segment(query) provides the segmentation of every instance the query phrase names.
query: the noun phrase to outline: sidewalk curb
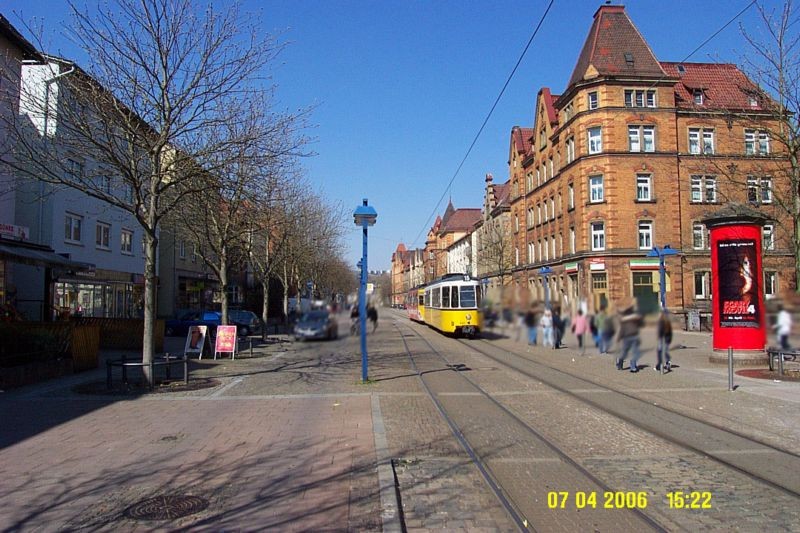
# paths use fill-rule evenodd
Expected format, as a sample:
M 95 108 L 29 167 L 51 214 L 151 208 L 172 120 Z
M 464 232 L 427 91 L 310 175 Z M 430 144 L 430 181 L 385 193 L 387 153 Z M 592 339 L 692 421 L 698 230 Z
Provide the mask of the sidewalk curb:
M 371 395 L 373 432 L 375 444 L 376 460 L 378 473 L 382 524 L 384 532 L 399 533 L 403 531 L 399 510 L 394 474 L 386 438 L 386 432 L 380 406 L 380 397 L 376 394 Z

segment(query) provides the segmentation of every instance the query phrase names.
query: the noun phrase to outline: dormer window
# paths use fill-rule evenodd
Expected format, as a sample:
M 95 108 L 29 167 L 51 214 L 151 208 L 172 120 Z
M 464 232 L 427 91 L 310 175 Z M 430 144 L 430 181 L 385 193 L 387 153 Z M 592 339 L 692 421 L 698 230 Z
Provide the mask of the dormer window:
M 624 52 L 624 57 L 626 62 L 626 66 L 632 68 L 634 65 L 634 58 L 633 54 L 629 52 Z
M 697 105 L 703 105 L 704 101 L 704 94 L 702 89 L 694 89 L 693 92 L 693 102 Z

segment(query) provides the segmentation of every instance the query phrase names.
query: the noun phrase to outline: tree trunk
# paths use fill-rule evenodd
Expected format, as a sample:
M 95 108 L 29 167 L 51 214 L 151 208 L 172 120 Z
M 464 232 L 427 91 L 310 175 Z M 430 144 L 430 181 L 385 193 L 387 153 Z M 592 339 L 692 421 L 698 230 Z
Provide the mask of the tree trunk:
M 265 341 L 267 340 L 268 311 L 269 305 L 269 284 L 268 280 L 262 280 L 263 299 L 262 308 L 262 319 L 263 323 L 262 334 L 262 340 Z
M 284 272 L 282 278 L 280 275 L 279 277 L 283 286 L 283 303 L 284 323 L 288 326 L 289 321 L 288 310 L 288 288 L 289 290 L 288 275 L 285 263 L 283 269 Z M 296 304 L 299 306 L 300 304 L 299 299 Z
M 229 309 L 228 290 L 229 289 L 228 282 L 228 274 L 226 250 L 223 246 L 219 257 L 220 269 L 221 301 L 221 325 L 228 325 L 228 313 Z
M 144 275 L 145 279 L 144 302 L 143 335 L 143 340 L 142 361 L 144 364 L 142 368 L 144 378 L 148 385 L 152 386 L 154 382 L 154 377 L 151 373 L 149 363 L 153 361 L 155 349 L 154 342 L 156 307 L 156 291 L 157 287 L 156 268 L 156 259 L 158 242 L 156 238 L 151 237 L 149 233 L 145 233 L 145 271 Z

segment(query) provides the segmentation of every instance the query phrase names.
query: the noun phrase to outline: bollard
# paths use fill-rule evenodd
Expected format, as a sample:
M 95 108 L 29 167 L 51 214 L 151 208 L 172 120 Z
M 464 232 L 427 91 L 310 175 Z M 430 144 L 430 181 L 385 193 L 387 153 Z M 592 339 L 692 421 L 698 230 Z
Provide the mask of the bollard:
M 782 377 L 784 374 L 784 354 L 782 350 L 778 355 L 779 355 L 779 364 L 778 362 L 779 369 L 779 373 Z
M 732 347 L 728 347 L 728 391 L 734 391 L 733 374 L 733 352 Z
M 122 379 L 123 383 L 127 385 L 128 384 L 127 375 L 126 356 L 123 354 L 121 359 L 122 365 Z
M 184 377 L 184 382 L 187 386 L 189 382 L 188 356 L 185 353 L 183 357 Z
M 251 336 L 249 340 L 250 342 L 250 347 L 249 349 L 251 359 L 253 356 L 253 340 Z

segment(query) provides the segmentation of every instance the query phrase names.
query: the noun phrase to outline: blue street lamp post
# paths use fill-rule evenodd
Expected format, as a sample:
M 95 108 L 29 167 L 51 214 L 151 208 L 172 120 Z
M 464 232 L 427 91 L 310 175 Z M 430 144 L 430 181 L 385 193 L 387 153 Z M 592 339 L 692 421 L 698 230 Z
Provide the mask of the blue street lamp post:
M 669 245 L 665 245 L 662 249 L 656 246 L 646 255 L 649 257 L 659 257 L 660 289 L 660 301 L 662 310 L 666 310 L 666 284 L 665 261 L 665 257 L 671 255 L 676 255 L 680 254 L 680 250 L 672 249 Z
M 550 308 L 550 304 L 549 287 L 548 277 L 552 272 L 552 268 L 548 266 L 540 268 L 539 274 L 543 277 L 544 281 L 545 301 L 545 308 L 548 309 Z
M 375 209 L 368 205 L 368 201 L 365 197 L 362 204 L 356 208 L 353 214 L 355 224 L 363 228 L 363 235 L 362 239 L 363 245 L 362 257 L 359 263 L 360 267 L 359 308 L 360 340 L 362 359 L 362 382 L 367 382 L 368 378 L 368 367 L 366 333 L 366 291 L 368 267 L 367 263 L 368 251 L 368 227 L 375 224 L 377 217 L 377 213 Z

